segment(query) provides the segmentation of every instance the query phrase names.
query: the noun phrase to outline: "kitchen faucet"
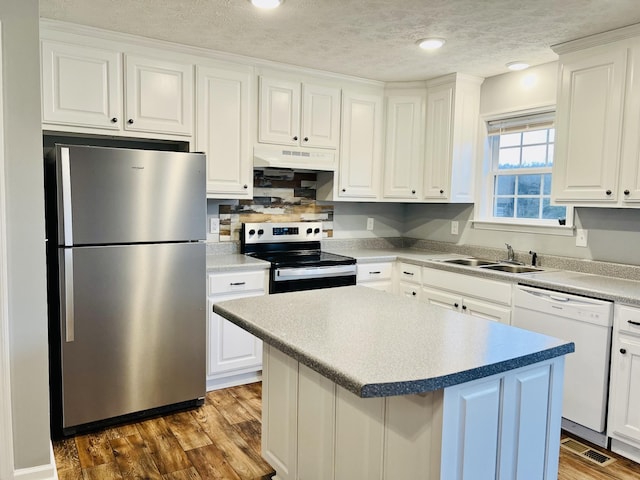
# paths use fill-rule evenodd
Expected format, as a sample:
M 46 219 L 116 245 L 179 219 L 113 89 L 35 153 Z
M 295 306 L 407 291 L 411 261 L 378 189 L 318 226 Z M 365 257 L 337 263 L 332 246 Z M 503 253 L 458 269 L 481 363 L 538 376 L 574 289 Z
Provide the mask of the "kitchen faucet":
M 515 257 L 513 249 L 511 245 L 507 243 L 505 243 L 507 250 L 507 261 L 509 262 L 513 262 L 515 261 Z

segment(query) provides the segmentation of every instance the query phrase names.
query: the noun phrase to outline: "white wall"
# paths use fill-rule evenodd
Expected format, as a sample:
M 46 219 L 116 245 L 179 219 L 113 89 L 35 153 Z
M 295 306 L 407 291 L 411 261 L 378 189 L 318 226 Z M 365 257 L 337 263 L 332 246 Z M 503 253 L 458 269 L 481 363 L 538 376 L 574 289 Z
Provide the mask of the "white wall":
M 43 189 L 43 174 L 40 114 L 39 9 L 38 0 L 1 0 L 0 5 L 0 21 L 3 29 L 2 48 L 3 70 L 3 124 L 6 215 L 8 300 L 11 398 L 12 404 L 14 463 L 15 469 L 22 470 L 49 464 L 50 458 L 46 294 Z

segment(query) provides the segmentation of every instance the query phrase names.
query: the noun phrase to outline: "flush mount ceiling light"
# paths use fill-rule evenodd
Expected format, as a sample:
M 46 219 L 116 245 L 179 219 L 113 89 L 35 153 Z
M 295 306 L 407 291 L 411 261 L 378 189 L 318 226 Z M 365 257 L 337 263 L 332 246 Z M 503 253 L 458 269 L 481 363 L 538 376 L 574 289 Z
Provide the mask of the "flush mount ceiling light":
M 514 61 L 516 62 L 511 62 L 506 64 L 506 67 L 511 70 L 516 71 L 524 70 L 528 68 L 529 64 L 519 61 Z
M 416 42 L 419 47 L 425 50 L 435 50 L 441 48 L 445 44 L 445 40 L 441 38 L 428 38 L 420 40 Z
M 272 9 L 276 8 L 282 4 L 283 0 L 250 0 L 253 5 L 259 8 L 266 9 Z

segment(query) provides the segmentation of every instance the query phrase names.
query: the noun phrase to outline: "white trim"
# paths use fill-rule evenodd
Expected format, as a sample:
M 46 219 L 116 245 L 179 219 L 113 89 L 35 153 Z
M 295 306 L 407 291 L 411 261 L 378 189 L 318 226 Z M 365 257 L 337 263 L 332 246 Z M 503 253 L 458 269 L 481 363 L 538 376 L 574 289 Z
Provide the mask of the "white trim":
M 510 222 L 500 222 L 477 219 L 478 220 L 472 220 L 473 228 L 480 230 L 507 231 L 525 233 L 552 235 L 561 236 L 574 236 L 574 226 L 572 225 L 565 226 L 557 225 L 548 225 L 522 224 Z
M 17 480 L 58 480 L 58 478 L 53 449 L 53 447 L 50 443 L 50 460 L 48 464 L 41 465 L 34 467 L 27 468 L 16 470 L 13 477 L 8 477 Z M 1 480 L 5 480 L 3 476 Z
M 618 41 L 626 40 L 640 36 L 640 24 L 633 24 L 628 26 L 584 37 L 559 44 L 551 45 L 551 48 L 556 54 L 561 55 L 571 52 Z
M 11 398 L 9 342 L 9 319 L 8 298 L 7 256 L 5 190 L 5 169 L 3 92 L 2 49 L 2 25 L 0 22 L 0 479 L 13 479 L 13 438 L 11 404 Z

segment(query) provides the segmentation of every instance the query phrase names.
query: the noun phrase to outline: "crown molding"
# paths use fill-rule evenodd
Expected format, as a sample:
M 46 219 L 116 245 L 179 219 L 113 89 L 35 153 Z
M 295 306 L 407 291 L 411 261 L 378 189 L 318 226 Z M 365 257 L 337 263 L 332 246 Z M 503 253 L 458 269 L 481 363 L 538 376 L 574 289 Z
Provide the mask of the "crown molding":
M 609 43 L 631 39 L 640 37 L 640 24 L 635 24 L 624 27 L 600 33 L 550 46 L 554 52 L 560 55 L 592 47 L 598 46 Z

